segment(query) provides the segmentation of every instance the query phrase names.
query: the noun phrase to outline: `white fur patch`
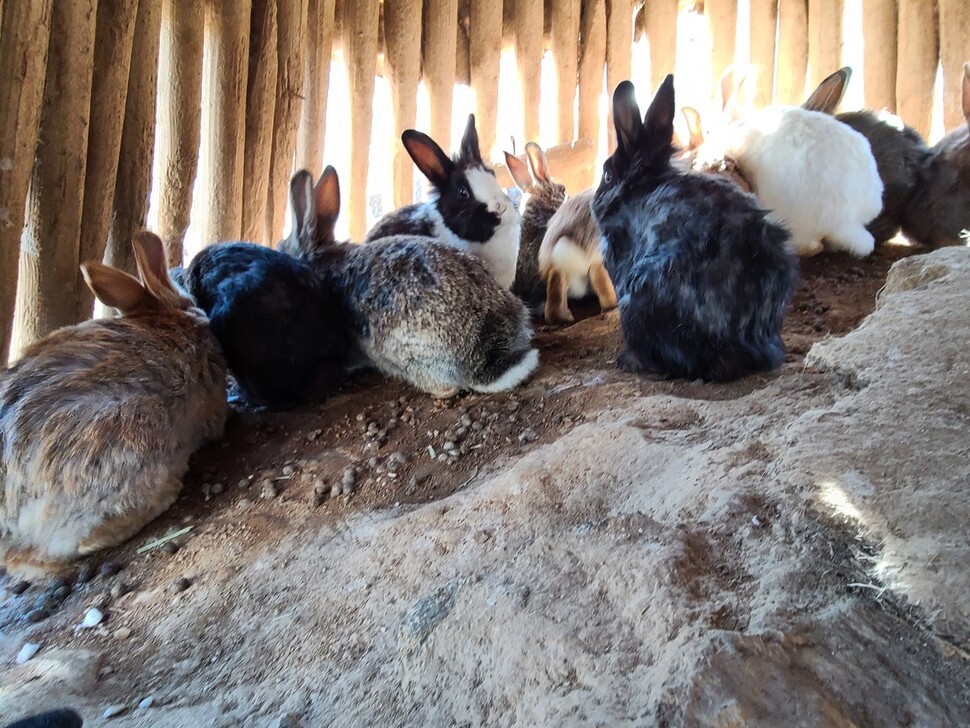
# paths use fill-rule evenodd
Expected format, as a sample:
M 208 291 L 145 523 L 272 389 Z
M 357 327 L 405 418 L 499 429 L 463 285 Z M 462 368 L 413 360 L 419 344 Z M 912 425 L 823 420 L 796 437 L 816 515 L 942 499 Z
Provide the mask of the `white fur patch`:
M 490 212 L 500 215 L 500 223 L 489 240 L 484 243 L 474 243 L 458 237 L 446 226 L 437 210 L 431 207 L 435 228 L 435 235 L 443 242 L 457 248 L 474 254 L 482 258 L 486 267 L 501 286 L 507 289 L 511 287 L 515 277 L 519 248 L 521 217 L 508 197 L 498 184 L 494 176 L 483 169 L 470 169 L 465 172 L 473 196 L 487 206 Z
M 551 265 L 568 279 L 568 296 L 572 298 L 581 298 L 589 292 L 589 272 L 592 261 L 576 243 L 568 236 L 564 236 L 555 243 L 551 256 Z
M 532 349 L 515 365 L 509 369 L 499 378 L 489 384 L 477 384 L 473 386 L 473 390 L 483 393 L 495 393 L 512 389 L 520 384 L 535 371 L 539 362 L 537 349 Z

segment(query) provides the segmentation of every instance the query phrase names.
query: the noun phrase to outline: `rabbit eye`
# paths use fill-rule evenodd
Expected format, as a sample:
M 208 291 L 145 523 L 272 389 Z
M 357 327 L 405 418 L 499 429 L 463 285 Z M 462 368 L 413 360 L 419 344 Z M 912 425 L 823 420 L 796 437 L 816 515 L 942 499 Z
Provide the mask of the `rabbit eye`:
M 469 199 L 470 195 L 468 189 L 463 185 L 458 188 L 458 193 L 460 198 L 464 200 Z
M 612 183 L 613 179 L 613 176 L 610 170 L 605 170 L 603 175 L 603 179 L 604 183 L 608 185 Z

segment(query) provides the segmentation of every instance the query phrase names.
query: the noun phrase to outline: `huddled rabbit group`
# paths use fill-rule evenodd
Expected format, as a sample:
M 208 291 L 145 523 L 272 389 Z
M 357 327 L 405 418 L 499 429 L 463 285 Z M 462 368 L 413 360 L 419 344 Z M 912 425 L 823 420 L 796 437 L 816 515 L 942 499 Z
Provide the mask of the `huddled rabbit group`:
M 518 209 L 481 156 L 474 119 L 470 115 L 458 154 L 450 158 L 429 136 L 408 129 L 401 142 L 436 191 L 431 200 L 389 213 L 373 227 L 363 244 L 336 241 L 334 232 L 341 204 L 337 173 L 329 166 L 316 182 L 302 169 L 290 181 L 291 232 L 273 248 L 240 241 L 207 246 L 185 269 L 167 270 L 162 240 L 146 231 L 134 239 L 139 279 L 91 261 L 81 265 L 85 280 L 97 297 L 122 317 L 90 321 L 51 333 L 0 375 L 0 554 L 9 573 L 29 577 L 59 570 L 76 557 L 123 542 L 171 505 L 178 495 L 191 452 L 222 435 L 227 412 L 227 370 L 250 405 L 280 408 L 311 401 L 337 386 L 349 369 L 369 365 L 437 397 L 506 391 L 523 383 L 538 367 L 539 355 L 532 343 L 531 312 L 554 322 L 572 321 L 568 301 L 593 292 L 604 310 L 617 307 L 626 349 L 617 357 L 620 368 L 654 377 L 726 381 L 779 367 L 785 357 L 780 329 L 798 277 L 797 257 L 829 248 L 864 255 L 900 229 L 928 246 L 955 243 L 970 225 L 970 139 L 964 126 L 932 148 L 893 117 L 866 111 L 832 117 L 849 75 L 845 69 L 826 80 L 802 108 L 769 107 L 726 122 L 704 139 L 697 114 L 687 111 L 692 133 L 685 150 L 675 143 L 674 77 L 668 76 L 642 117 L 631 82 L 622 82 L 612 95 L 616 150 L 605 162 L 598 187 L 570 197 L 550 176 L 548 160 L 538 145 L 527 144 L 527 164 L 507 154 L 508 167 L 522 195 Z M 963 106 L 970 125 L 970 63 L 963 86 Z

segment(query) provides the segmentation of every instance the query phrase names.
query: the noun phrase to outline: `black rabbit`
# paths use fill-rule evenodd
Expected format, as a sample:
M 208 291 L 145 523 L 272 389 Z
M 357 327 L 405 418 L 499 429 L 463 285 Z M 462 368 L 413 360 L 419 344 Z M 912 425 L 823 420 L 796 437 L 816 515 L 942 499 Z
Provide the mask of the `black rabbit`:
M 75 710 L 64 708 L 26 717 L 7 725 L 6 728 L 81 728 L 83 721 L 80 715 Z
M 252 405 L 280 408 L 297 405 L 312 398 L 339 380 L 343 366 L 353 361 L 355 349 L 342 296 L 329 282 L 317 276 L 306 262 L 286 253 L 295 249 L 296 242 L 285 240 L 280 242 L 281 251 L 245 242 L 216 244 L 203 249 L 183 273 L 175 273 L 174 277 L 192 296 L 209 317 L 211 328 L 223 349 L 229 366 L 245 399 Z M 291 194 L 293 211 L 302 229 L 315 229 L 317 222 L 317 206 L 303 197 L 301 184 L 300 195 Z M 313 192 L 324 190 L 325 174 Z
M 681 171 L 672 166 L 674 102 L 673 76 L 666 77 L 642 122 L 632 83 L 625 81 L 616 88 L 612 102 L 618 149 L 605 163 L 592 208 L 604 235 L 604 263 L 617 291 L 622 328 L 628 348 L 618 357 L 621 368 L 662 377 L 681 377 L 718 382 L 732 381 L 752 371 L 776 369 L 785 355 L 780 334 L 784 313 L 797 281 L 797 262 L 785 246 L 789 236 L 784 227 L 768 221 L 755 198 L 723 177 Z

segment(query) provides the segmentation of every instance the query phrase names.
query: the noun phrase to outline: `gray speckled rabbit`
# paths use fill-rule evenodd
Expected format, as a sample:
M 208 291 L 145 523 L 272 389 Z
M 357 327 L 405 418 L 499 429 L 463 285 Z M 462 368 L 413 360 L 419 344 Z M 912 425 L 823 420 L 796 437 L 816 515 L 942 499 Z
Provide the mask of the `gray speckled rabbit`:
M 78 556 L 113 546 L 132 536 L 169 507 L 179 494 L 190 454 L 202 444 L 221 435 L 226 417 L 226 364 L 203 313 L 177 291 L 170 281 L 161 239 L 143 231 L 133 240 L 140 279 L 92 261 L 81 266 L 86 282 L 101 302 L 122 311 L 123 317 L 95 320 L 57 330 L 28 349 L 21 360 L 0 374 L 0 547 L 8 572 L 30 578 L 56 569 Z

